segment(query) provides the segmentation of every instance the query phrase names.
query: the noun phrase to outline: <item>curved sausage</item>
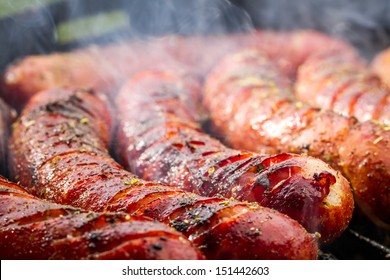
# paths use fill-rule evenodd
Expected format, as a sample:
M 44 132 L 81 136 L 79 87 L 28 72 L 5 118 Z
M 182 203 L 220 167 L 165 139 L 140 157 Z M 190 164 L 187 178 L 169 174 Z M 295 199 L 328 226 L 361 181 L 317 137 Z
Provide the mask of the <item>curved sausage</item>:
M 53 201 L 95 211 L 125 212 L 129 214 L 146 216 L 170 225 L 181 232 L 196 244 L 209 259 L 312 259 L 317 257 L 317 246 L 315 238 L 306 232 L 303 227 L 286 216 L 273 210 L 253 204 L 235 202 L 225 199 L 203 197 L 171 187 L 142 180 L 125 170 L 110 157 L 107 150 L 108 145 L 110 116 L 105 103 L 85 91 L 57 89 L 40 93 L 31 100 L 14 126 L 11 142 L 11 167 L 15 175 L 32 193 Z
M 149 219 L 140 217 L 134 217 L 124 214 L 115 214 L 87 212 L 79 209 L 48 202 L 29 195 L 24 189 L 0 176 L 0 259 L 155 259 L 203 259 L 203 256 L 197 248 L 182 235 L 174 231 L 170 227 Z
M 305 59 L 312 52 L 330 48 L 335 49 L 345 48 L 346 43 L 321 33 L 308 30 L 289 32 L 278 32 L 263 30 L 254 30 L 253 32 L 242 34 L 233 34 L 213 36 L 173 36 L 159 37 L 146 41 L 132 41 L 103 46 L 95 46 L 67 53 L 58 53 L 46 55 L 37 55 L 29 56 L 9 66 L 3 74 L 0 84 L 0 92 L 5 100 L 20 110 L 27 101 L 37 92 L 58 87 L 78 87 L 97 90 L 103 92 L 116 92 L 116 86 L 133 73 L 160 65 L 167 65 L 184 68 L 196 75 L 204 76 L 217 61 L 227 54 L 245 48 L 256 48 L 262 50 L 290 76 L 294 76 L 296 69 Z
M 246 201 L 255 201 L 264 206 L 273 208 L 297 220 L 310 232 L 319 232 L 323 242 L 329 242 L 341 234 L 348 224 L 353 212 L 353 199 L 349 184 L 345 178 L 320 160 L 302 155 L 290 154 L 262 155 L 239 150 L 229 149 L 217 140 L 202 132 L 200 126 L 196 120 L 197 116 L 194 106 L 196 98 L 199 94 L 200 86 L 194 79 L 167 71 L 148 71 L 136 75 L 127 81 L 120 91 L 117 100 L 117 113 L 119 120 L 116 151 L 125 167 L 144 179 L 177 186 L 184 190 L 207 196 L 221 196 Z M 237 131 L 244 142 L 246 136 Z
M 370 72 L 366 64 L 358 55 L 354 50 L 338 50 L 312 54 L 298 69 L 298 73 L 295 88 L 295 92 L 298 99 L 309 103 L 320 108 L 332 110 L 347 116 L 354 116 L 360 121 L 375 120 L 390 125 L 390 90 L 380 80 L 377 76 Z
M 250 50 L 229 56 L 218 65 L 207 78 L 204 94 L 204 105 L 208 110 L 214 126 L 224 137 L 225 141 L 234 147 L 257 151 L 266 146 L 272 147 L 275 152 L 286 151 L 304 153 L 321 158 L 343 173 L 350 182 L 355 194 L 356 201 L 362 210 L 378 224 L 387 228 L 390 223 L 390 191 L 388 187 L 390 182 L 390 132 L 386 127 L 370 122 L 359 123 L 355 118 L 342 116 L 331 111 L 320 110 L 305 104 L 294 100 L 289 80 L 285 78 L 271 62 L 258 52 Z
M 381 80 L 388 87 L 390 87 L 390 73 L 389 75 L 390 67 L 390 48 L 387 48 L 380 52 L 376 55 L 371 63 L 371 69 Z

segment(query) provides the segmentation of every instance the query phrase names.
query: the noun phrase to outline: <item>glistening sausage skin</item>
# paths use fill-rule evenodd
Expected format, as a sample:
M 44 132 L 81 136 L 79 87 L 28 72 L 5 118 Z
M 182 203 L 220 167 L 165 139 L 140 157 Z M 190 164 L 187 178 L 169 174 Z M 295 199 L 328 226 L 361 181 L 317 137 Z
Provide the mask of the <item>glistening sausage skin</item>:
M 230 149 L 201 130 L 195 105 L 201 87 L 195 78 L 168 71 L 143 71 L 127 81 L 120 91 L 117 100 L 117 114 L 119 121 L 116 149 L 122 163 L 130 170 L 144 179 L 177 186 L 184 190 L 207 196 L 220 196 L 246 201 L 254 201 L 264 206 L 270 207 L 284 213 L 298 221 L 310 232 L 319 232 L 322 242 L 329 242 L 339 236 L 347 226 L 352 216 L 353 200 L 348 181 L 339 173 L 320 160 L 307 156 L 287 153 L 270 155 L 252 153 L 247 151 Z M 246 135 L 237 131 L 238 136 L 245 141 Z
M 49 200 L 95 211 L 125 212 L 129 214 L 147 216 L 172 226 L 193 241 L 209 259 L 312 259 L 317 257 L 317 243 L 314 237 L 295 221 L 282 214 L 255 204 L 233 202 L 227 199 L 203 197 L 171 187 L 142 180 L 125 170 L 110 157 L 108 150 L 110 115 L 105 102 L 85 91 L 55 89 L 38 94 L 31 100 L 14 126 L 11 142 L 11 166 L 13 173 L 32 193 Z

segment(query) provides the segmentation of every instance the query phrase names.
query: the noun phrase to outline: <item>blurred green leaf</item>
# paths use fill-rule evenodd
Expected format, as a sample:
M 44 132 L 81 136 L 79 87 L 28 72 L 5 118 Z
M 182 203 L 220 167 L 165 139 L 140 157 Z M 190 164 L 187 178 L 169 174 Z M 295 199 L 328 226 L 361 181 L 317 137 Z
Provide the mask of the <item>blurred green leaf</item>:
M 105 13 L 101 13 L 91 16 L 86 16 L 78 19 L 74 19 L 71 21 L 61 23 L 57 27 L 57 34 L 58 42 L 62 44 L 74 41 L 85 38 L 98 36 L 115 30 L 121 28 L 128 27 L 129 25 L 128 15 L 124 12 L 120 10 L 115 10 L 110 12 Z
M 56 2 L 60 2 L 64 0 L 0 0 L 0 18 L 3 18 L 9 16 L 25 11 L 29 9 L 35 8 L 49 4 Z

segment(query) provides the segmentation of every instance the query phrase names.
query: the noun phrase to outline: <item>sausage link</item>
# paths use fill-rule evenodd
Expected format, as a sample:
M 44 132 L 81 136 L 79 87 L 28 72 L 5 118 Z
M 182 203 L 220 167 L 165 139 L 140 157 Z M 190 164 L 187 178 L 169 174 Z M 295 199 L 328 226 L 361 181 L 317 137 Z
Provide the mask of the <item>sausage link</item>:
M 341 234 L 348 224 L 353 212 L 353 199 L 348 181 L 324 162 L 311 157 L 292 154 L 262 155 L 240 150 L 229 149 L 217 140 L 202 132 L 198 122 L 194 97 L 199 96 L 200 85 L 191 77 L 178 75 L 168 71 L 149 71 L 133 76 L 122 88 L 117 98 L 117 113 L 119 120 L 116 150 L 122 164 L 143 179 L 176 186 L 184 190 L 207 196 L 221 196 L 246 201 L 255 201 L 264 206 L 273 208 L 297 220 L 310 232 L 320 232 L 322 241 L 329 242 Z
M 124 214 L 94 213 L 67 206 L 56 204 L 41 200 L 27 193 L 24 189 L 0 176 L 0 259 L 7 259 L 203 259 L 204 257 L 197 248 L 182 235 L 163 224 L 143 217 L 134 217 Z
M 380 80 L 377 76 L 370 72 L 364 61 L 363 61 L 354 50 L 344 51 L 338 50 L 312 54 L 299 68 L 295 90 L 298 99 L 309 102 L 314 106 L 326 109 L 329 109 L 347 116 L 355 116 L 359 121 L 376 120 L 390 125 L 390 90 Z
M 381 80 L 388 87 L 390 87 L 390 77 L 389 73 L 390 69 L 390 48 L 386 48 L 380 52 L 376 55 L 371 63 L 371 69 Z
M 339 169 L 350 182 L 355 194 L 356 200 L 363 211 L 377 223 L 388 228 L 390 221 L 390 189 L 388 188 L 390 181 L 390 132 L 387 128 L 372 122 L 358 122 L 354 117 L 345 117 L 330 111 L 320 110 L 293 99 L 293 94 L 288 81 L 269 60 L 256 51 L 247 51 L 229 56 L 216 67 L 207 79 L 204 94 L 204 103 L 210 114 L 214 127 L 224 135 L 224 140 L 234 147 L 256 151 L 265 146 L 273 147 L 275 152 L 287 151 L 304 153 L 321 158 L 331 164 L 334 168 Z
M 205 75 L 214 64 L 226 54 L 245 48 L 257 48 L 268 54 L 287 73 L 293 77 L 298 65 L 311 53 L 322 49 L 335 48 L 345 48 L 345 43 L 320 33 L 312 31 L 278 32 L 260 30 L 245 34 L 234 34 L 214 36 L 168 36 L 147 41 L 132 41 L 103 46 L 95 46 L 66 53 L 57 53 L 46 55 L 33 55 L 16 62 L 8 67 L 2 76 L 0 84 L 0 92 L 6 101 L 20 110 L 32 95 L 40 91 L 60 87 L 73 87 L 90 88 L 103 92 L 116 92 L 115 87 L 133 73 L 160 65 L 178 66 L 201 76 Z
M 317 257 L 317 243 L 314 237 L 306 232 L 298 223 L 284 215 L 267 208 L 262 208 L 255 204 L 239 203 L 224 199 L 203 197 L 160 184 L 144 181 L 125 170 L 110 157 L 107 150 L 107 135 L 109 128 L 109 112 L 104 102 L 87 92 L 57 89 L 41 93 L 32 99 L 14 126 L 11 142 L 11 154 L 13 174 L 18 175 L 18 179 L 34 194 L 53 201 L 95 211 L 125 212 L 129 214 L 145 216 L 158 220 L 176 228 L 196 244 L 208 258 L 257 259 L 312 259 Z

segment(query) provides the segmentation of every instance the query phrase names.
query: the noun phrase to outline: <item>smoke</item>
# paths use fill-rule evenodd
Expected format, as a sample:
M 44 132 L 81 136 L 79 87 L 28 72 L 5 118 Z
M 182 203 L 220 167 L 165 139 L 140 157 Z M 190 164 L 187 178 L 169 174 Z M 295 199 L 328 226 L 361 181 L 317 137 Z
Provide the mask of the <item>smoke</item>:
M 231 32 L 248 32 L 256 28 L 283 30 L 300 29 L 315 29 L 347 40 L 357 47 L 369 59 L 376 53 L 390 44 L 390 0 L 342 0 L 338 1 L 330 0 L 218 0 L 214 1 L 208 0 L 187 1 L 183 0 L 113 0 L 109 1 L 97 0 L 35 0 L 29 2 L 29 7 L 16 13 L 0 18 L 0 30 L 2 37 L 0 64 L 0 70 L 16 59 L 29 54 L 37 54 L 68 50 L 96 43 L 118 42 L 128 38 L 144 38 L 169 34 L 191 35 L 196 34 L 217 34 Z M 79 37 L 68 41 L 60 39 L 59 26 L 86 17 L 113 12 L 117 14 L 118 11 L 123 12 L 121 19 L 129 22 L 116 27 L 107 28 L 107 20 L 92 22 L 76 27 Z M 15 1 L 7 0 L 5 6 L 13 6 Z
M 246 8 L 256 27 L 260 27 L 280 30 L 305 29 L 313 29 L 321 31 L 348 41 L 352 44 L 366 57 L 370 58 L 379 51 L 390 45 L 390 1 L 384 0 L 374 0 L 370 1 L 360 0 L 343 0 L 339 1 L 331 0 L 297 0 L 293 1 L 285 0 L 245 0 L 239 1 L 240 5 Z
M 162 1 L 152 1 L 134 0 L 129 8 L 131 32 L 136 35 L 142 36 L 146 34 L 149 35 L 158 35 L 172 33 L 185 35 L 236 32 L 247 31 L 253 29 L 253 25 L 249 16 L 244 9 L 240 8 L 226 0 L 211 1 L 207 0 L 189 1 L 172 0 Z
M 46 6 L 35 0 L 30 3 L 32 6 L 25 11 L 22 16 L 17 17 L 13 16 L 5 17 L 0 17 L 0 33 L 1 37 L 0 50 L 0 70 L 4 69 L 4 67 L 15 59 L 30 53 L 46 53 L 50 50 L 54 50 L 56 43 L 55 33 L 51 31 L 56 27 L 50 10 Z M 10 10 L 15 9 L 13 1 L 10 0 L 2 4 L 2 9 L 6 9 Z

